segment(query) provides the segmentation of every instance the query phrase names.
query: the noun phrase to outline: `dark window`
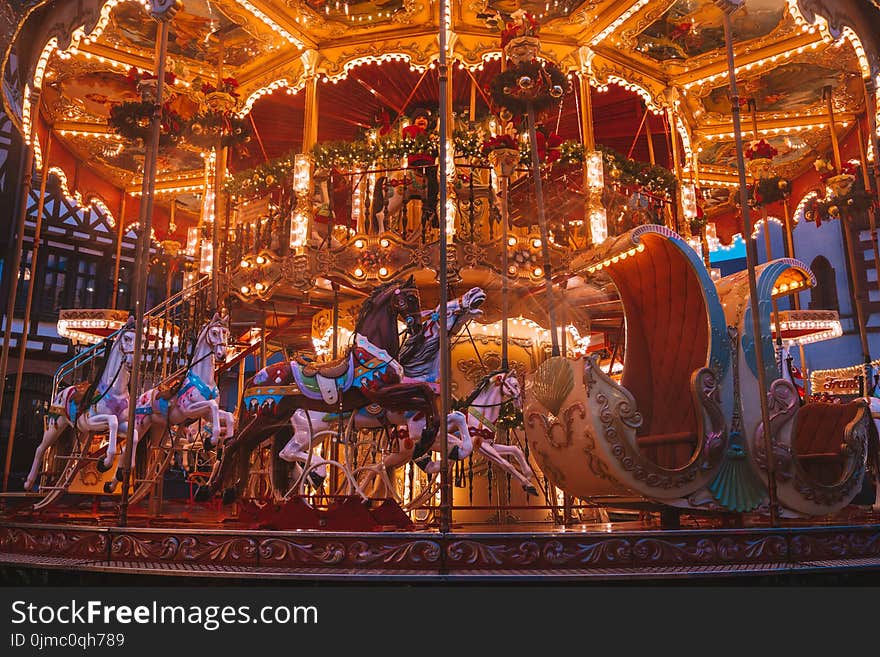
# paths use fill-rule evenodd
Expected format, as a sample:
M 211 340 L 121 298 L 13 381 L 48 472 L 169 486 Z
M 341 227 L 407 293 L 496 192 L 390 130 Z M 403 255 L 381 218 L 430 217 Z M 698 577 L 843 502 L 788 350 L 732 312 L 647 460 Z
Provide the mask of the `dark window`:
M 810 267 L 816 278 L 816 284 L 811 290 L 811 298 L 809 304 L 810 310 L 839 310 L 835 270 L 824 256 L 818 256 L 812 262 Z
M 44 312 L 55 314 L 65 306 L 65 289 L 68 267 L 68 255 L 60 253 L 48 253 L 46 261 L 46 267 L 44 277 L 43 294 Z
M 20 266 L 19 276 L 17 281 L 18 285 L 15 308 L 16 313 L 20 315 L 24 312 L 28 290 L 30 283 L 30 269 L 32 250 L 27 248 L 22 254 Z
M 79 260 L 77 263 L 77 272 L 75 284 L 75 297 L 73 301 L 73 307 L 78 308 L 95 308 L 97 280 L 97 274 L 98 262 L 91 260 Z

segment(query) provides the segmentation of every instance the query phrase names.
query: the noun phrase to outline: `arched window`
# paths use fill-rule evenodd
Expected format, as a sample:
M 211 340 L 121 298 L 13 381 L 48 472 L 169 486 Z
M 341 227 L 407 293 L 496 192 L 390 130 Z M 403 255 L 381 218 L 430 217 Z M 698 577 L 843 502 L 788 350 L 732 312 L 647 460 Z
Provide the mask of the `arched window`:
M 835 271 L 828 260 L 822 256 L 817 256 L 812 262 L 810 267 L 816 278 L 816 284 L 811 290 L 811 296 L 809 307 L 812 310 L 839 310 Z

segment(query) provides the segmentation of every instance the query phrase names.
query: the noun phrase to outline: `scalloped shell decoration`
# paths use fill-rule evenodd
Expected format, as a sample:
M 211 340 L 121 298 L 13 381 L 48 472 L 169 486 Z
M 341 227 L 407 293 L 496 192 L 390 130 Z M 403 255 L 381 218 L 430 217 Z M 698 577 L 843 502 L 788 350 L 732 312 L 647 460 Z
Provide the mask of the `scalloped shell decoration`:
M 554 415 L 558 415 L 562 405 L 574 386 L 574 376 L 570 362 L 565 357 L 552 357 L 540 365 L 531 379 L 531 391 L 535 399 Z

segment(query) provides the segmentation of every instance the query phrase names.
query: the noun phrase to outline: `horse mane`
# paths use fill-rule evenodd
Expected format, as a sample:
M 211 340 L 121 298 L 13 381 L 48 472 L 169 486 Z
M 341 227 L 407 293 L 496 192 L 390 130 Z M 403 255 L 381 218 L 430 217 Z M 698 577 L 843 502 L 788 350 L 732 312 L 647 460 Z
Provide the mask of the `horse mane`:
M 481 394 L 493 377 L 499 374 L 504 374 L 508 371 L 501 369 L 492 372 L 484 376 L 477 384 L 471 392 L 466 398 L 455 404 L 456 407 L 461 410 L 465 410 L 469 408 L 480 394 Z
M 72 418 L 74 427 L 82 415 L 90 406 L 90 402 L 96 391 L 98 384 L 104 375 L 109 362 L 109 357 L 115 345 L 116 341 L 113 337 L 109 337 L 105 339 L 105 344 L 103 348 L 103 353 L 101 356 L 96 369 L 97 375 L 93 377 L 89 385 L 83 398 L 83 402 L 77 410 L 76 417 Z
M 355 323 L 354 334 L 359 333 L 367 315 L 373 310 L 373 306 L 377 297 L 390 288 L 396 285 L 401 285 L 398 281 L 392 280 L 377 286 L 363 302 L 360 308 L 358 316 Z

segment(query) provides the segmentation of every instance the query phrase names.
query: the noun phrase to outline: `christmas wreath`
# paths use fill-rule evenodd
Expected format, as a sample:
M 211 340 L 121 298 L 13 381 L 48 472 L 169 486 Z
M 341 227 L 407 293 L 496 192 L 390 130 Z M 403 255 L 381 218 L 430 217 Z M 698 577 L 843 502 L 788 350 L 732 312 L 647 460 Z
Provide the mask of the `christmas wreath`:
M 506 110 L 515 116 L 525 114 L 531 104 L 536 113 L 541 113 L 560 101 L 569 88 L 569 81 L 563 72 L 553 63 L 533 60 L 521 62 L 494 77 L 490 85 L 490 92 L 493 103 L 500 109 Z
M 133 101 L 119 104 L 111 108 L 108 124 L 113 131 L 126 139 L 133 141 L 139 140 L 146 142 L 149 136 L 151 119 L 160 111 L 156 104 L 148 101 Z M 182 136 L 185 123 L 184 119 L 167 104 L 163 104 L 160 114 L 160 128 L 159 147 L 163 148 L 175 145 Z
M 759 179 L 756 184 L 748 187 L 749 197 L 749 204 L 751 207 L 758 208 L 769 205 L 782 200 L 788 197 L 790 188 L 788 180 L 778 176 Z

